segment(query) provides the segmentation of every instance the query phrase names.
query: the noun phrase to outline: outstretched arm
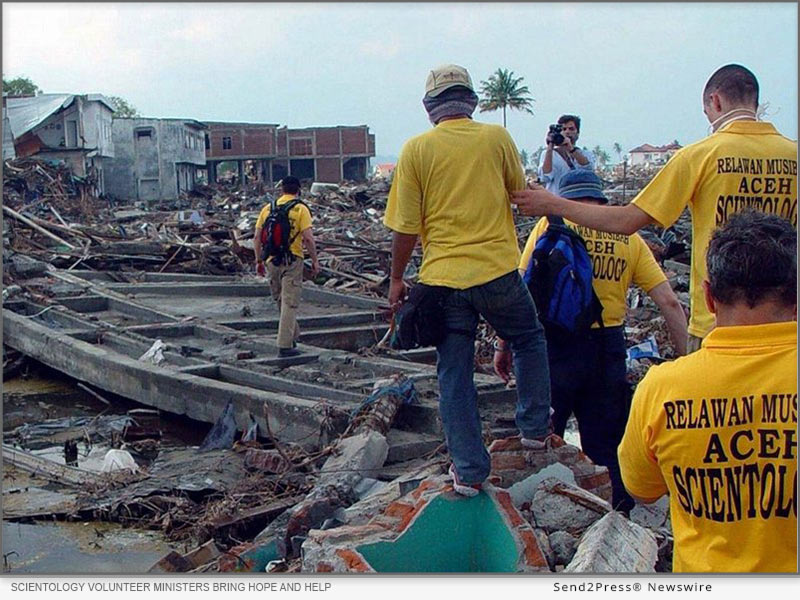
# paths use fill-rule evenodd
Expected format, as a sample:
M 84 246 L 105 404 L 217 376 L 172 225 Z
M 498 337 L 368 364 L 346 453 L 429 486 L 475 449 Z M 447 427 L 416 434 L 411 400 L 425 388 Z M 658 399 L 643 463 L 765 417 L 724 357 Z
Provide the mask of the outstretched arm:
M 652 289 L 649 294 L 653 300 L 658 306 L 665 318 L 670 337 L 677 355 L 681 356 L 686 354 L 688 338 L 686 315 L 683 308 L 667 280 Z
M 520 190 L 512 193 L 511 201 L 518 206 L 521 214 L 527 216 L 548 216 L 553 215 L 560 216 L 580 225 L 603 231 L 630 235 L 646 225 L 655 222 L 649 215 L 632 203 L 625 206 L 604 206 L 578 202 L 561 198 L 553 194 L 537 184 L 533 184 L 533 189 Z

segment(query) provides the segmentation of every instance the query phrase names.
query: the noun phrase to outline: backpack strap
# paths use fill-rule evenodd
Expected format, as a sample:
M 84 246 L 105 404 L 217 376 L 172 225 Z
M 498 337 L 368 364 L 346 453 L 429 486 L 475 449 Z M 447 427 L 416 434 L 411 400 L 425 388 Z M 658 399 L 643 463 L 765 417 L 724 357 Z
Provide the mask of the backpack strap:
M 289 217 L 289 213 L 296 205 L 302 205 L 308 207 L 299 197 L 297 197 L 280 206 L 280 209 L 285 211 L 288 220 Z M 291 250 L 291 246 L 294 242 L 301 232 L 298 226 L 297 232 L 289 238 L 287 252 L 288 258 L 287 262 L 290 263 L 294 261 L 295 257 Z M 289 219 L 290 224 L 291 226 L 291 219 Z

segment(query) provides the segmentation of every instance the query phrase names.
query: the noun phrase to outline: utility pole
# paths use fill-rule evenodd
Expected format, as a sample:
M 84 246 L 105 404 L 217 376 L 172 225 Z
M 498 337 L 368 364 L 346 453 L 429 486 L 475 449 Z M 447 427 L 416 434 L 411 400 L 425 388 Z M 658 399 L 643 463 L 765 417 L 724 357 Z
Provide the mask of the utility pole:
M 626 189 L 627 167 L 627 156 L 623 161 L 623 204 L 625 203 L 626 199 Z

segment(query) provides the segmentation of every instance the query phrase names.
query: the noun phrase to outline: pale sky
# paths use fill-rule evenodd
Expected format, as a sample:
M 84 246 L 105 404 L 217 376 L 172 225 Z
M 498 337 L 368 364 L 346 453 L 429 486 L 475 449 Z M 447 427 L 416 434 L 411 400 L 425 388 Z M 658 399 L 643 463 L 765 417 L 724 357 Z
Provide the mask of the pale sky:
M 611 146 L 618 141 L 626 151 L 642 143 L 664 144 L 676 139 L 683 145 L 705 137 L 708 128 L 699 99 L 708 76 L 722 64 L 739 63 L 751 69 L 760 81 L 762 102 L 769 102 L 769 118 L 784 135 L 797 139 L 798 19 L 796 3 L 500 3 L 118 4 L 28 4 L 3 2 L 2 70 L 5 77 L 28 76 L 45 92 L 100 93 L 123 96 L 145 116 L 275 123 L 292 127 L 368 124 L 375 135 L 378 155 L 397 155 L 406 139 L 431 127 L 421 103 L 427 71 L 442 63 L 458 63 L 468 68 L 476 87 L 498 68 L 509 68 L 522 77 L 533 95 L 535 116 L 510 111 L 507 125 L 519 148 L 532 151 L 542 144 L 547 127 L 563 112 L 582 116 L 581 146 L 602 146 L 617 161 Z M 476 113 L 475 120 L 502 124 L 502 113 Z

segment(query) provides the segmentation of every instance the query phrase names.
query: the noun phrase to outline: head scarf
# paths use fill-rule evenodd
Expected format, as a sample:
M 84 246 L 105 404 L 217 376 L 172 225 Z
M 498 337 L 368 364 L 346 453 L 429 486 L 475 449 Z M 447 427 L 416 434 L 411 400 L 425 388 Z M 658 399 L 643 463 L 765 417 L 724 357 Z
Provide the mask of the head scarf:
M 463 115 L 472 115 L 478 103 L 478 96 L 474 91 L 462 86 L 458 86 L 445 91 L 434 97 L 425 96 L 423 99 L 423 104 L 429 116 L 430 121 L 436 125 L 442 118 Z

